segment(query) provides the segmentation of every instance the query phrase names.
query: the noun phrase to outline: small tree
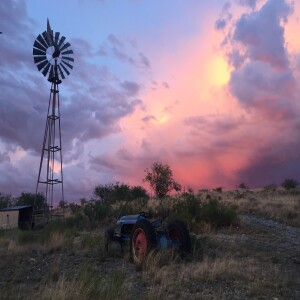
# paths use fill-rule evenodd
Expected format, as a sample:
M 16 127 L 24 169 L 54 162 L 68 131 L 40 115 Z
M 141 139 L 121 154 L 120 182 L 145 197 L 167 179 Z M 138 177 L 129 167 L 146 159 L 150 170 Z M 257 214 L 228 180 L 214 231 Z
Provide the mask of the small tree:
M 175 181 L 173 177 L 173 173 L 169 165 L 161 163 L 162 162 L 154 162 L 151 167 L 149 171 L 148 167 L 145 171 L 146 173 L 145 179 L 144 177 L 143 182 L 147 182 L 151 185 L 150 186 L 154 191 L 156 196 L 160 199 L 164 198 L 171 190 L 176 190 L 174 191 L 179 192 L 181 189 L 181 185 Z
M 9 207 L 9 206 L 13 205 L 13 199 L 11 195 L 2 194 L 0 191 L 0 209 L 3 208 Z
M 59 203 L 58 207 L 63 209 L 67 207 L 68 205 L 67 201 L 61 200 Z
M 46 200 L 44 195 L 39 193 L 38 194 L 28 193 L 22 193 L 21 196 L 18 197 L 16 203 L 16 205 L 33 205 L 35 210 L 43 209 L 48 208 Z
M 94 191 L 94 195 L 101 200 L 103 200 L 110 203 L 114 203 L 121 200 L 124 201 L 128 201 L 133 200 L 139 198 L 149 198 L 146 191 L 143 187 L 139 186 L 134 186 L 132 187 L 126 184 L 117 182 L 115 184 L 99 185 L 95 187 Z
M 282 184 L 282 187 L 286 189 L 287 190 L 292 190 L 296 188 L 299 184 L 300 183 L 293 179 L 285 179 Z
M 248 189 L 248 187 L 243 181 L 241 184 L 240 182 L 239 188 L 242 189 Z

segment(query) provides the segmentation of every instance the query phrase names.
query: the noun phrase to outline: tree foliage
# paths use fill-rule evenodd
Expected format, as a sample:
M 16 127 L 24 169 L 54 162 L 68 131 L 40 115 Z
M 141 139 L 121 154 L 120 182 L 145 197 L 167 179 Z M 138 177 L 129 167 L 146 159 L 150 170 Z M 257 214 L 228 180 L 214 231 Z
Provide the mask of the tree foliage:
M 132 187 L 126 184 L 117 182 L 117 183 L 113 184 L 99 185 L 95 187 L 94 191 L 94 195 L 102 200 L 112 203 L 122 200 L 123 201 L 128 201 L 140 198 L 149 198 L 147 192 L 143 187 L 139 186 L 134 186 Z
M 282 184 L 282 187 L 286 189 L 287 190 L 291 190 L 296 189 L 299 184 L 300 183 L 295 180 L 290 178 L 289 179 L 285 179 Z
M 243 181 L 241 184 L 240 182 L 239 188 L 242 189 L 248 189 L 249 188 Z
M 174 191 L 179 192 L 181 189 L 181 185 L 175 181 L 173 177 L 173 173 L 169 165 L 168 164 L 164 164 L 160 162 L 154 162 L 149 170 L 148 168 L 145 170 L 146 174 L 144 180 L 144 182 L 148 182 L 153 190 L 156 196 L 160 199 L 164 198 L 171 190 L 176 190 Z
M 3 208 L 5 208 L 13 205 L 13 201 L 14 201 L 11 195 L 3 194 L 0 191 L 0 209 Z
M 16 200 L 15 206 L 16 204 L 17 206 L 24 205 L 33 205 L 35 210 L 47 209 L 48 208 L 45 196 L 43 194 L 37 193 L 39 194 L 29 193 L 22 193 Z

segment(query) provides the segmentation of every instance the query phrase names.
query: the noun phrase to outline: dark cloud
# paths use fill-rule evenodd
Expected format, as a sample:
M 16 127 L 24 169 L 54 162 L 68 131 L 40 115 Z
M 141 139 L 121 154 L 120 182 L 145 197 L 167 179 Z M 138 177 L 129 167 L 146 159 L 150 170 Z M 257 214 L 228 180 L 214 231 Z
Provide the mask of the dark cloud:
M 221 30 L 225 28 L 227 24 L 227 21 L 224 19 L 218 19 L 215 23 L 215 27 L 217 30 Z
M 150 62 L 148 58 L 142 53 L 139 53 L 140 59 L 140 61 L 141 65 L 147 68 L 150 68 Z
M 240 118 L 238 119 L 234 119 L 229 116 L 223 116 L 213 115 L 203 116 L 192 116 L 188 118 L 184 121 L 187 126 L 191 128 L 190 132 L 197 135 L 198 133 L 202 134 L 203 132 L 208 133 L 215 135 L 220 135 L 229 134 L 233 131 L 239 128 L 240 123 L 244 121 Z
M 162 85 L 164 88 L 169 89 L 170 88 L 168 83 L 167 82 L 163 82 Z
M 285 178 L 293 178 L 300 182 L 299 170 L 300 162 L 300 156 L 296 149 L 299 149 L 300 145 L 298 140 L 291 141 L 287 144 L 278 143 L 278 140 L 274 140 L 268 145 L 257 149 L 251 158 L 246 168 L 241 168 L 235 176 L 253 187 L 260 187 L 272 183 L 281 184 Z
M 134 96 L 136 96 L 140 90 L 140 86 L 137 83 L 128 81 L 125 81 L 121 83 L 121 87 L 125 90 L 126 94 L 131 97 Z
M 242 65 L 244 62 L 246 58 L 246 56 L 242 54 L 241 53 L 238 49 L 233 49 L 227 56 L 229 64 L 233 66 L 235 69 L 239 69 Z
M 136 45 L 131 41 L 124 41 L 112 34 L 110 34 L 107 38 L 108 43 L 105 42 L 104 44 L 100 45 L 97 53 L 102 56 L 108 56 L 110 55 L 122 62 L 134 66 L 138 68 L 150 69 L 151 66 L 150 61 L 142 52 L 136 53 L 137 49 Z
M 278 72 L 269 65 L 255 60 L 254 62 L 247 64 L 239 70 L 232 73 L 229 85 L 231 91 L 239 100 L 242 104 L 249 108 L 252 107 L 259 111 L 268 112 L 274 116 L 277 113 L 282 113 L 284 118 L 289 119 L 295 115 L 294 107 L 294 95 L 296 91 L 296 83 L 291 71 Z
M 110 34 L 107 39 L 108 39 L 109 42 L 115 47 L 120 48 L 118 47 L 123 47 L 123 45 L 122 41 L 115 37 L 115 36 L 116 35 Z
M 259 187 L 272 182 L 281 183 L 284 178 L 293 177 L 297 178 L 300 165 L 300 157 L 295 149 L 299 149 L 299 143 L 297 138 L 299 109 L 297 105 L 298 84 L 295 78 L 295 73 L 290 65 L 289 56 L 284 38 L 284 24 L 293 11 L 293 6 L 282 0 L 268 0 L 259 10 L 255 11 L 256 1 L 238 1 L 243 5 L 254 9 L 249 13 L 244 14 L 233 24 L 233 31 L 228 31 L 223 46 L 231 45 L 231 50 L 227 55 L 229 63 L 233 66 L 229 83 L 230 91 L 248 113 L 248 124 L 241 123 L 243 136 L 232 136 L 226 139 L 222 138 L 214 143 L 220 149 L 230 149 L 230 144 L 242 149 L 243 145 L 251 145 L 251 155 L 247 158 L 248 162 L 233 175 L 237 185 L 242 180 L 252 187 Z M 188 120 L 195 135 L 209 126 L 206 119 Z M 212 128 L 216 128 L 219 132 L 224 125 L 219 126 L 215 123 Z
M 152 121 L 157 121 L 156 117 L 152 115 L 148 115 L 142 118 L 142 120 L 143 122 L 148 123 Z
M 287 69 L 289 64 L 284 42 L 284 30 L 281 24 L 282 21 L 286 21 L 288 16 L 292 13 L 292 7 L 283 0 L 270 0 L 258 11 L 247 14 L 243 14 L 240 19 L 236 22 L 235 31 L 233 36 L 234 40 L 239 42 L 246 48 L 247 56 L 250 60 L 259 60 L 268 63 L 277 69 Z
M 239 3 L 240 5 L 250 7 L 251 9 L 255 9 L 256 7 L 257 0 L 239 0 Z
M 6 162 L 10 162 L 10 159 L 7 152 L 0 152 L 0 164 Z
M 242 105 L 248 109 L 253 109 L 266 115 L 272 116 L 277 119 L 287 119 L 295 117 L 295 103 L 296 87 L 297 87 L 293 72 L 289 65 L 289 60 L 287 51 L 285 47 L 283 23 L 294 9 L 283 0 L 269 0 L 257 11 L 242 15 L 235 24 L 233 35 L 228 35 L 231 44 L 234 45 L 232 50 L 228 55 L 229 62 L 235 68 L 231 73 L 229 85 L 231 93 L 239 100 Z
M 232 15 L 229 11 L 231 4 L 228 2 L 226 2 L 223 6 L 221 14 L 219 19 L 216 20 L 215 25 L 215 29 L 217 30 L 221 30 L 225 29 L 225 28 L 230 20 L 232 19 Z

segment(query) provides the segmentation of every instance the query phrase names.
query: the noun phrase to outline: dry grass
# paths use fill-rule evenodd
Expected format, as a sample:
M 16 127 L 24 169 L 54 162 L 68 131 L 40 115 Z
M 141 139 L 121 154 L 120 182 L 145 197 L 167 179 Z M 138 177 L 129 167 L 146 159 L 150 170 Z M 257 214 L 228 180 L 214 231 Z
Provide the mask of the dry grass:
M 162 299 L 180 297 L 178 298 L 190 297 L 201 298 L 207 295 L 211 299 L 220 299 L 220 290 L 211 289 L 217 282 L 226 288 L 231 289 L 231 293 L 236 294 L 236 290 L 240 290 L 240 294 L 247 297 L 253 297 L 263 294 L 267 294 L 277 296 L 281 293 L 282 282 L 277 267 L 270 263 L 264 264 L 254 258 L 243 258 L 225 257 L 213 259 L 206 257 L 203 261 L 197 262 L 194 261 L 185 263 L 181 262 L 179 263 L 173 260 L 162 266 L 158 262 L 162 258 L 152 257 L 153 261 L 150 267 L 147 268 L 143 276 L 144 282 L 150 283 L 150 291 L 148 295 L 149 299 L 160 298 Z
M 50 235 L 49 241 L 47 241 L 47 245 L 49 250 L 52 251 L 56 251 L 62 249 L 66 242 L 66 234 L 62 232 L 52 232 Z
M 233 191 L 221 193 L 221 201 L 229 205 L 236 205 L 239 213 L 242 214 L 253 214 L 258 215 L 269 218 L 278 220 L 292 226 L 300 227 L 300 194 L 294 192 L 294 193 L 278 189 L 279 190 L 274 191 L 258 190 L 252 190 L 240 192 L 239 191 L 231 192 Z
M 109 274 L 100 274 L 94 267 L 87 265 L 82 265 L 78 273 L 72 278 L 66 278 L 69 276 L 62 276 L 55 284 L 47 285 L 40 296 L 40 299 L 50 300 L 59 299 L 63 300 L 74 299 L 126 299 L 130 288 L 130 283 L 125 280 L 125 277 L 122 271 L 117 270 L 113 271 Z
M 133 266 L 124 261 L 124 265 L 120 267 L 117 263 L 113 263 L 117 256 L 108 258 L 103 246 L 102 228 L 93 232 L 80 232 L 72 233 L 66 230 L 60 230 L 58 226 L 54 227 L 48 232 L 32 232 L 10 231 L 0 232 L 0 251 L 11 263 L 2 263 L 3 267 L 9 266 L 19 259 L 16 263 L 11 285 L 5 286 L 5 295 L 12 299 L 27 299 L 32 298 L 47 299 L 130 299 L 134 298 L 157 299 L 225 299 L 290 298 L 286 295 L 295 295 L 289 289 L 288 283 L 283 277 L 278 261 L 263 249 L 260 253 L 254 253 L 246 239 L 254 238 L 258 236 L 250 236 L 248 231 L 243 232 L 243 227 L 214 230 L 210 224 L 202 223 L 200 231 L 201 235 L 192 234 L 192 255 L 185 260 L 181 259 L 173 252 L 169 250 L 152 252 L 148 257 L 142 272 L 135 272 Z M 300 195 L 278 190 L 274 192 L 261 190 L 255 191 L 226 192 L 221 193 L 213 192 L 204 192 L 198 195 L 199 201 L 207 198 L 208 194 L 211 198 L 218 199 L 226 205 L 236 205 L 239 213 L 244 214 L 253 214 L 279 220 L 291 225 L 300 226 Z M 45 276 L 36 286 L 35 290 L 30 287 L 26 287 L 23 280 L 26 269 L 26 262 L 30 265 L 33 253 L 44 252 L 40 257 L 51 256 Z M 63 264 L 64 260 L 71 252 L 74 257 L 80 253 L 82 259 L 78 264 L 73 266 L 73 256 L 71 256 L 71 272 L 68 264 Z M 153 210 L 158 207 L 159 201 L 151 199 L 147 205 Z M 166 205 L 171 205 L 173 200 L 167 200 Z M 79 265 L 87 261 L 89 265 Z

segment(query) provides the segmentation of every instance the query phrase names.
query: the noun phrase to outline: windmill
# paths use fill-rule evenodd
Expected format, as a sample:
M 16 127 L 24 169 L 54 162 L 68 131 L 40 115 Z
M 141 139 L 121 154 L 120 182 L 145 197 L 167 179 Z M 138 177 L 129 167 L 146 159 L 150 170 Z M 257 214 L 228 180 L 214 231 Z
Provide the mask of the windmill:
M 36 195 L 39 193 L 41 184 L 44 185 L 44 194 L 46 198 L 47 205 L 43 212 L 46 217 L 52 216 L 52 212 L 54 197 L 59 197 L 60 193 L 60 200 L 64 201 L 63 174 L 61 125 L 60 118 L 60 104 L 58 85 L 69 75 L 74 63 L 73 52 L 70 43 L 66 42 L 66 38 L 58 32 L 52 32 L 48 18 L 47 20 L 47 30 L 38 35 L 33 45 L 33 58 L 38 70 L 46 77 L 51 84 L 50 93 L 46 123 L 39 169 L 38 178 L 36 188 Z

